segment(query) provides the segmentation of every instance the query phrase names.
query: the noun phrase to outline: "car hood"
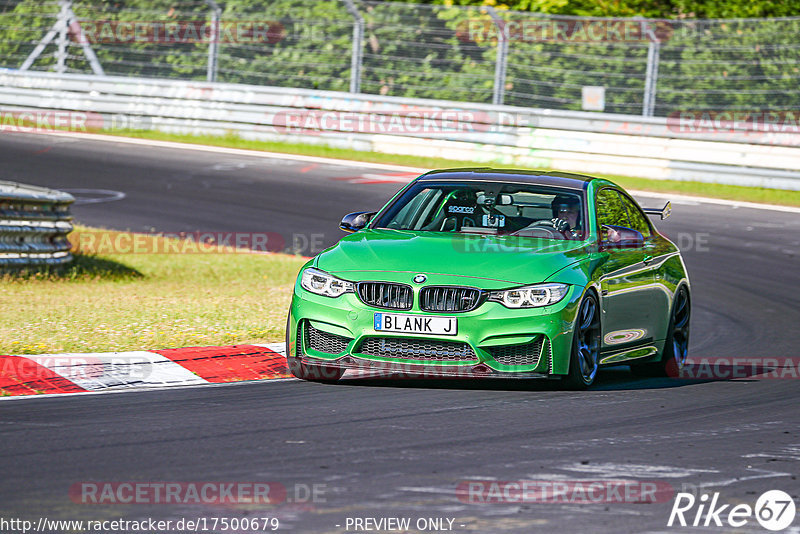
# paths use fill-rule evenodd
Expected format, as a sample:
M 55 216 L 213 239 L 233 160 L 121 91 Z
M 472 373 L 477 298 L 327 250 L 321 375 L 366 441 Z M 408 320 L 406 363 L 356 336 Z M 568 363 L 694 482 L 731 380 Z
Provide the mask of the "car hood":
M 428 275 L 428 284 L 448 283 L 473 285 L 488 289 L 542 282 L 559 270 L 585 257 L 588 244 L 582 242 L 500 236 L 422 232 L 382 229 L 365 229 L 345 237 L 337 244 L 319 255 L 316 264 L 318 268 L 345 279 L 356 281 L 377 279 L 410 283 L 411 277 L 407 273 Z

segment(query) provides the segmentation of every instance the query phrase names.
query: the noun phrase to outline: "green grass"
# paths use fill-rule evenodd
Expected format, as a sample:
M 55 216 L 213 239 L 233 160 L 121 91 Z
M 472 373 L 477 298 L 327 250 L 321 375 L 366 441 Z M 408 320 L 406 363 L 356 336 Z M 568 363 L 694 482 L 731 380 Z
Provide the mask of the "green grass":
M 121 130 L 102 133 L 132 137 L 255 150 L 370 162 L 402 165 L 429 169 L 455 167 L 488 166 L 485 162 L 455 160 L 407 155 L 397 155 L 311 145 L 246 140 L 234 135 L 221 136 L 174 134 L 155 131 Z M 611 175 L 596 175 L 608 178 L 627 188 L 648 191 L 693 195 L 733 200 L 795 206 L 800 206 L 800 191 L 792 191 L 697 182 L 666 180 L 658 180 Z M 510 168 L 516 166 L 492 163 L 494 168 Z
M 282 341 L 286 314 L 296 274 L 306 260 L 302 257 L 279 254 L 233 253 L 232 249 L 214 249 L 210 252 L 190 254 L 78 254 L 70 266 L 37 272 L 17 271 L 0 274 L 0 354 L 26 354 L 134 350 Z

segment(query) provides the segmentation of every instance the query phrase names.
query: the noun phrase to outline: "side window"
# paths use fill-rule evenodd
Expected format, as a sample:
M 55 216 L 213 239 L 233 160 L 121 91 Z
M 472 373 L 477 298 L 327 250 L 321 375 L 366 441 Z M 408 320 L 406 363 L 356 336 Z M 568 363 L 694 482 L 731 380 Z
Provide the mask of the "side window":
M 617 226 L 630 227 L 627 211 L 622 201 L 618 192 L 612 189 L 603 189 L 598 192 L 596 203 L 597 208 L 598 228 L 604 225 L 612 225 Z
M 624 195 L 620 195 L 622 201 L 626 208 L 630 222 L 630 226 L 629 227 L 640 232 L 645 239 L 651 236 L 651 229 L 645 215 L 641 211 L 631 200 Z

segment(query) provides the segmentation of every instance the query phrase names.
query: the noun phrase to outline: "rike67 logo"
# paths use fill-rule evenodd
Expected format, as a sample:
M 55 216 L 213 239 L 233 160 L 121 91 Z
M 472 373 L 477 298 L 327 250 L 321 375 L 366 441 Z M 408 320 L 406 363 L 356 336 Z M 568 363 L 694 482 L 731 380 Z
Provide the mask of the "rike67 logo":
M 764 493 L 757 499 L 754 507 L 744 503 L 733 505 L 720 503 L 720 495 L 717 491 L 713 495 L 703 494 L 697 497 L 691 493 L 679 492 L 676 497 L 666 526 L 721 527 L 734 527 L 753 526 L 753 519 L 765 529 L 772 531 L 780 531 L 789 527 L 794 521 L 796 514 L 796 506 L 791 496 L 782 490 L 771 490 Z

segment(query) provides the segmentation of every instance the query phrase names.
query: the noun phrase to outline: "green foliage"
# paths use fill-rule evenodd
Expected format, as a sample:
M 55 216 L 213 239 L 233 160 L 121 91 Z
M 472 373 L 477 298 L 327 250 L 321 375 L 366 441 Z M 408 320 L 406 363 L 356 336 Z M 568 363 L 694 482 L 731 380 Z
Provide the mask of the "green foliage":
M 268 24 L 272 33 L 270 39 L 263 41 L 228 43 L 220 44 L 219 81 L 228 82 L 345 91 L 349 88 L 350 59 L 352 32 L 352 20 L 343 2 L 326 1 L 310 2 L 299 0 L 282 0 L 274 2 L 255 2 L 247 0 L 230 0 L 223 5 L 222 21 L 234 25 L 244 21 L 256 21 Z
M 783 0 L 724 0 L 571 0 L 434 0 L 426 3 L 465 6 L 475 6 L 490 5 L 504 9 L 560 15 L 603 17 L 629 17 L 638 16 L 663 19 L 676 18 L 696 18 L 700 19 L 719 18 L 763 18 L 800 16 L 800 4 Z
M 482 102 L 491 101 L 494 71 L 494 53 L 491 46 L 467 41 L 463 35 L 464 25 L 472 18 L 482 16 L 477 10 L 445 9 L 416 5 L 369 2 L 364 5 L 366 28 L 362 90 L 368 93 Z
M 600 16 L 628 17 L 640 15 L 675 19 L 650 22 L 659 38 L 659 61 L 655 114 L 663 116 L 682 110 L 715 109 L 792 109 L 798 100 L 800 18 L 714 21 L 694 20 L 686 16 L 762 16 L 799 14 L 800 5 L 771 1 L 754 4 L 741 0 L 717 4 L 709 0 L 509 0 L 495 7 L 507 25 L 535 31 L 510 33 L 503 103 L 517 106 L 580 110 L 583 86 L 604 86 L 607 112 L 641 114 L 650 38 L 641 32 L 641 23 L 635 19 L 599 20 Z M 498 52 L 498 27 L 483 4 L 494 4 L 494 0 L 443 0 L 426 4 L 356 0 L 364 22 L 361 92 L 371 94 L 491 103 Z M 221 25 L 234 33 L 223 35 L 218 46 L 217 81 L 223 82 L 344 91 L 349 91 L 354 21 L 342 0 L 229 0 L 221 4 Z M 108 75 L 206 80 L 210 43 L 206 40 L 167 42 L 149 39 L 118 42 L 102 40 L 91 44 Z M 208 27 L 212 13 L 203 0 L 89 0 L 73 4 L 85 30 L 113 29 L 124 23 L 178 23 Z M 0 0 L 0 67 L 17 68 L 55 21 L 59 4 L 34 0 Z M 68 72 L 91 72 L 75 34 L 70 34 Z M 248 23 L 267 27 L 267 38 L 239 38 L 234 32 Z M 53 70 L 57 46 L 53 41 L 34 65 L 35 70 Z M 541 14 L 595 17 L 577 20 Z

